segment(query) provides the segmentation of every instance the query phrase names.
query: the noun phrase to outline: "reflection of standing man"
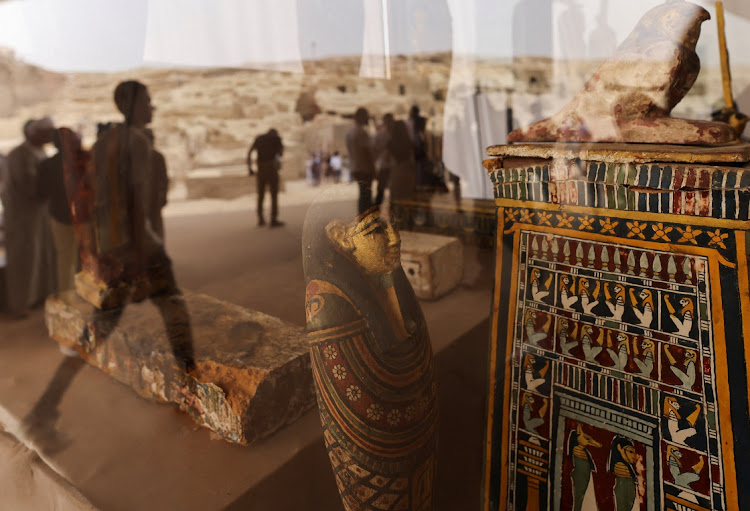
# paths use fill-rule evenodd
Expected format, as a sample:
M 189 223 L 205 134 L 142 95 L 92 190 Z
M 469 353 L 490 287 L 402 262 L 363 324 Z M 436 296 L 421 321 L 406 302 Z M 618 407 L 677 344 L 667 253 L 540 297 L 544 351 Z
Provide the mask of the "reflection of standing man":
M 386 113 L 383 117 L 382 122 L 377 131 L 374 142 L 377 159 L 377 169 L 378 173 L 377 182 L 377 194 L 375 200 L 375 204 L 379 204 L 383 201 L 386 188 L 390 188 L 391 174 L 394 164 L 394 158 L 389 148 L 394 121 L 394 116 L 390 113 Z
M 358 183 L 359 193 L 358 210 L 360 214 L 372 207 L 372 183 L 375 173 L 373 150 L 371 140 L 366 128 L 369 118 L 369 113 L 365 108 L 359 107 L 354 114 L 354 123 L 348 131 L 346 137 L 346 141 L 352 175 Z
M 48 200 L 50 226 L 55 248 L 56 271 L 57 277 L 57 291 L 60 292 L 74 288 L 74 277 L 79 265 L 79 252 L 71 217 L 68 197 L 66 192 L 62 156 L 60 130 L 56 130 L 53 134 L 53 142 L 58 151 L 55 155 L 41 162 L 38 166 L 37 192 L 39 196 Z
M 417 187 L 431 187 L 434 185 L 432 177 L 432 168 L 431 163 L 428 157 L 427 138 L 426 125 L 427 127 L 427 118 L 421 115 L 419 107 L 416 104 L 411 107 L 408 122 L 410 133 L 412 140 L 417 173 Z
M 268 186 L 271 194 L 271 220 L 270 227 L 278 227 L 285 224 L 278 220 L 278 200 L 280 160 L 283 153 L 283 143 L 276 130 L 272 128 L 267 133 L 257 136 L 248 152 L 247 161 L 248 170 L 250 175 L 256 174 L 252 168 L 252 152 L 257 150 L 257 189 L 258 197 L 257 210 L 259 227 L 265 225 L 265 220 L 263 214 L 263 205 L 266 185 Z
M 341 179 L 342 167 L 342 159 L 338 151 L 336 149 L 333 154 L 330 158 L 329 164 L 333 177 L 335 183 L 339 183 Z
M 46 157 L 43 146 L 50 141 L 54 129 L 50 118 L 26 122 L 24 129 L 25 141 L 8 154 L 3 174 L 2 199 L 6 240 L 7 268 L 6 274 L 7 302 L 10 313 L 17 317 L 25 316 L 29 308 L 43 300 L 54 289 L 53 274 L 53 249 L 46 203 L 37 194 L 37 166 Z

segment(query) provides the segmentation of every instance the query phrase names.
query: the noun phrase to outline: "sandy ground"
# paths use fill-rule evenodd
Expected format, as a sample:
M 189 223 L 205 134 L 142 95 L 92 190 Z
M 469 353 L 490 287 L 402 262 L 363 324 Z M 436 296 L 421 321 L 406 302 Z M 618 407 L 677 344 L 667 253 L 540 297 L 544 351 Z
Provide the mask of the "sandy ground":
M 319 420 L 315 409 L 267 440 L 247 448 L 231 445 L 198 427 L 172 407 L 149 402 L 93 368 L 83 367 L 60 392 L 64 392 L 59 408 L 48 412 L 56 420 L 56 450 L 35 442 L 27 442 L 55 472 L 100 510 L 164 509 L 196 510 L 248 509 L 259 510 L 342 510 L 323 445 Z M 281 229 L 256 228 L 253 195 L 230 201 L 201 200 L 170 204 L 166 212 L 167 248 L 173 260 L 177 281 L 182 288 L 204 293 L 302 325 L 304 287 L 300 241 L 306 207 L 321 190 L 291 181 L 280 198 L 280 217 L 288 223 Z M 480 278 L 472 285 L 466 283 L 441 300 L 422 303 L 436 354 L 441 406 L 438 489 L 438 510 L 475 509 L 479 504 L 482 467 L 482 447 L 491 285 L 492 252 L 466 247 L 466 259 L 479 267 Z M 18 425 L 56 375 L 59 379 L 63 357 L 55 344 L 46 337 L 42 310 L 37 310 L 20 322 L 0 317 L 0 421 L 7 431 L 18 433 Z M 43 480 L 9 462 L 0 464 L 0 495 L 42 495 Z M 0 454 L 0 459 L 19 461 L 20 444 L 9 454 Z M 34 503 L 33 509 L 59 509 L 46 501 Z M 352 201 L 357 189 L 349 187 Z

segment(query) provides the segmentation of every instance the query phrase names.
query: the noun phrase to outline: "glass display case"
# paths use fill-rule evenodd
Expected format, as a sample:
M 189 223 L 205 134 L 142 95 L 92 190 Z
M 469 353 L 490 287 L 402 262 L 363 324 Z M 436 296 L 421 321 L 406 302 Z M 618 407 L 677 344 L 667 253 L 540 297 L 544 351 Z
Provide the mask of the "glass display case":
M 0 0 L 0 502 L 9 509 L 203 509 L 420 509 L 743 509 L 750 497 L 740 485 L 747 472 L 748 412 L 744 314 L 748 282 L 745 233 L 750 219 L 746 169 L 750 154 L 742 133 L 750 105 L 750 63 L 745 52 L 750 12 L 742 1 L 714 2 L 574 0 L 277 0 L 116 0 Z

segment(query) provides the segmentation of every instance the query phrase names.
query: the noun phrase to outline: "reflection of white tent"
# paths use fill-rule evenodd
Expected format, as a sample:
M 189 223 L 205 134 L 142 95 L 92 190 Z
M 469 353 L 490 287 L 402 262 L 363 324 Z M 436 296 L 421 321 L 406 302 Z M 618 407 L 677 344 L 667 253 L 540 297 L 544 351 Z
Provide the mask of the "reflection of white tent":
M 469 198 L 482 198 L 487 199 L 492 197 L 491 184 L 482 164 L 487 146 L 504 142 L 507 135 L 505 127 L 506 123 L 504 108 L 497 109 L 485 94 L 475 94 L 475 85 L 477 80 L 475 59 L 476 51 L 476 7 L 475 0 L 448 0 L 452 19 L 453 49 L 452 65 L 444 114 L 443 143 L 443 161 L 450 171 L 461 178 L 461 186 L 462 196 Z
M 734 13 L 747 19 L 750 19 L 750 2 L 747 2 L 747 0 L 724 0 L 724 8 L 729 11 Z
M 372 78 L 390 78 L 390 48 L 388 14 L 388 6 L 389 0 L 364 0 L 364 23 L 363 46 L 360 70 L 360 76 Z
M 148 5 L 148 15 L 144 61 L 181 66 L 209 67 L 220 66 L 267 68 L 296 72 L 303 72 L 299 43 L 296 0 L 223 0 L 219 2 L 207 2 L 196 0 L 149 0 Z M 175 11 L 182 11 L 182 15 L 174 16 Z M 202 23 L 194 23 L 197 18 Z M 184 11 L 191 11 L 189 16 Z

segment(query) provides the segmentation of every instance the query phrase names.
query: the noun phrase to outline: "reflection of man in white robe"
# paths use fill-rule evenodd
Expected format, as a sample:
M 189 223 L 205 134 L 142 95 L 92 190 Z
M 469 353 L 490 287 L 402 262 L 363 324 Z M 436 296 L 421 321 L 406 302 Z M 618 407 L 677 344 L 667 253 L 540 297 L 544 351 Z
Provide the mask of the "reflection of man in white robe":
M 54 288 L 54 252 L 46 203 L 37 196 L 37 166 L 46 156 L 42 147 L 50 140 L 54 128 L 49 118 L 36 121 L 29 121 L 24 128 L 25 141 L 9 153 L 5 163 L 1 198 L 3 203 L 7 261 L 6 274 L 6 297 L 9 311 L 16 316 L 23 316 L 29 308 L 41 302 Z
M 444 113 L 443 140 L 443 161 L 448 169 L 460 178 L 462 197 L 486 199 L 493 197 L 491 184 L 482 165 L 486 147 L 490 145 L 503 143 L 507 134 L 504 104 L 504 93 L 493 94 L 493 100 L 485 93 L 476 93 L 478 78 L 476 64 L 477 42 L 477 26 L 478 14 L 476 3 L 463 0 L 447 0 L 451 15 L 453 43 L 452 64 Z

